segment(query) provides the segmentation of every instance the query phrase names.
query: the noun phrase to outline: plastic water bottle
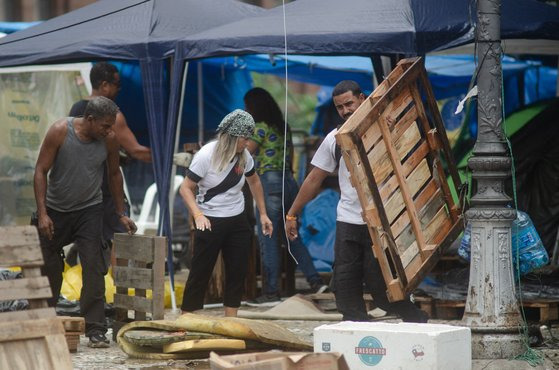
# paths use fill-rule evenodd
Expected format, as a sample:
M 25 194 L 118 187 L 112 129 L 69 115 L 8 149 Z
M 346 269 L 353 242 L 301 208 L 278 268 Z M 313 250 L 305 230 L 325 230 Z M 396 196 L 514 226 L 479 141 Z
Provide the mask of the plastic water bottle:
M 465 228 L 461 241 L 460 245 L 458 249 L 458 256 L 466 261 L 470 261 L 470 253 L 471 253 L 470 249 L 471 242 L 470 244 L 471 238 L 471 225 L 472 224 L 468 223 Z
M 516 219 L 512 225 L 512 238 L 513 264 L 516 270 L 517 263 L 516 258 L 519 258 L 519 266 L 520 274 L 524 275 L 549 263 L 549 257 L 540 237 L 535 228 L 529 216 L 524 212 L 518 210 Z

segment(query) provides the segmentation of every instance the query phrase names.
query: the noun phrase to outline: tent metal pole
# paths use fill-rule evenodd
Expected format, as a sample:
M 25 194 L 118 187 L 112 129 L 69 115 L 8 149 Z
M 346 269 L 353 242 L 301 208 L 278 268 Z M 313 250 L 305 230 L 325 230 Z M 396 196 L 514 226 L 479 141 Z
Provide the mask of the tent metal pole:
M 197 104 L 198 110 L 198 143 L 201 148 L 204 142 L 204 106 L 203 97 L 204 93 L 203 84 L 203 76 L 202 63 L 197 61 L 197 88 L 198 100 L 197 98 L 198 106 Z
M 181 88 L 179 100 L 179 109 L 177 117 L 175 138 L 174 149 L 174 154 L 178 153 L 178 147 L 180 139 L 180 134 L 182 123 L 182 114 L 184 103 L 185 90 L 188 68 L 188 62 L 185 62 L 183 69 L 183 75 L 181 84 Z M 177 167 L 174 163 L 172 169 L 170 183 L 169 202 L 170 218 L 172 228 L 173 212 L 175 195 L 174 188 L 174 183 Z M 171 291 L 171 297 L 172 311 L 175 312 L 177 311 L 176 297 L 175 294 L 174 285 L 172 282 L 171 277 L 169 277 L 170 281 Z M 172 255 L 167 257 L 173 259 Z M 176 70 L 175 73 L 179 73 Z
M 556 92 L 556 96 L 559 97 L 559 55 L 557 58 L 557 79 Z
M 383 73 L 383 69 L 382 65 L 381 56 L 377 54 L 374 54 L 370 57 L 373 69 L 373 77 L 374 75 L 373 83 L 373 87 L 375 88 L 384 80 Z

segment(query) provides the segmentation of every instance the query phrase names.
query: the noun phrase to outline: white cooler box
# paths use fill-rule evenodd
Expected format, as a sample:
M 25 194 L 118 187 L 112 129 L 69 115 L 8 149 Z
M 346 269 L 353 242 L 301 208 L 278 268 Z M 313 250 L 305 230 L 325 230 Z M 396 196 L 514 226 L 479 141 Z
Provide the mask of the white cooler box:
M 470 328 L 437 324 L 399 323 L 348 322 L 329 325 L 323 325 L 314 329 L 314 352 L 339 352 L 343 354 L 350 369 L 415 369 L 434 369 L 471 370 L 471 333 Z

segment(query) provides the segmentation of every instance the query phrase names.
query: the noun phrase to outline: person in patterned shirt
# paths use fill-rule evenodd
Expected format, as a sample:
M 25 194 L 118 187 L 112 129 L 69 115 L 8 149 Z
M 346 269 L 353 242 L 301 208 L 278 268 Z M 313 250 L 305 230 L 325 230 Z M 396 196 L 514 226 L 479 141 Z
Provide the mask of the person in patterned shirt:
M 277 103 L 265 88 L 253 88 L 244 95 L 245 108 L 253 117 L 256 123 L 254 134 L 249 141 L 247 148 L 254 155 L 256 172 L 260 175 L 265 197 L 266 209 L 272 222 L 274 231 L 271 238 L 266 238 L 262 231 L 262 226 L 258 223 L 258 233 L 264 279 L 265 283 L 262 290 L 262 295 L 254 300 L 246 302 L 251 306 L 273 306 L 281 302 L 278 286 L 278 279 L 280 268 L 280 246 L 279 235 L 284 236 L 283 229 L 284 210 L 289 209 L 298 191 L 298 186 L 293 177 L 291 165 L 293 149 L 289 127 L 284 121 L 282 113 Z M 298 239 L 290 243 L 290 250 L 314 292 L 322 293 L 328 288 L 323 282 L 315 268 L 307 248 Z M 284 162 L 284 132 L 288 132 L 285 144 L 287 151 Z

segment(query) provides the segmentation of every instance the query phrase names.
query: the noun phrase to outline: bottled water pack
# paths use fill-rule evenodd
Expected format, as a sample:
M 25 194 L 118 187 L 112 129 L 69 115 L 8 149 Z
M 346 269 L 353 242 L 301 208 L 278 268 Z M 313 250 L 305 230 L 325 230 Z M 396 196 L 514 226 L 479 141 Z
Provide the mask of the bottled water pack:
M 525 212 L 517 211 L 517 218 L 512 222 L 511 234 L 513 266 L 515 270 L 515 275 L 519 266 L 520 275 L 524 275 L 549 263 L 549 256 L 529 216 Z M 471 224 L 467 223 L 458 251 L 458 255 L 465 260 L 470 261 L 471 241 Z

